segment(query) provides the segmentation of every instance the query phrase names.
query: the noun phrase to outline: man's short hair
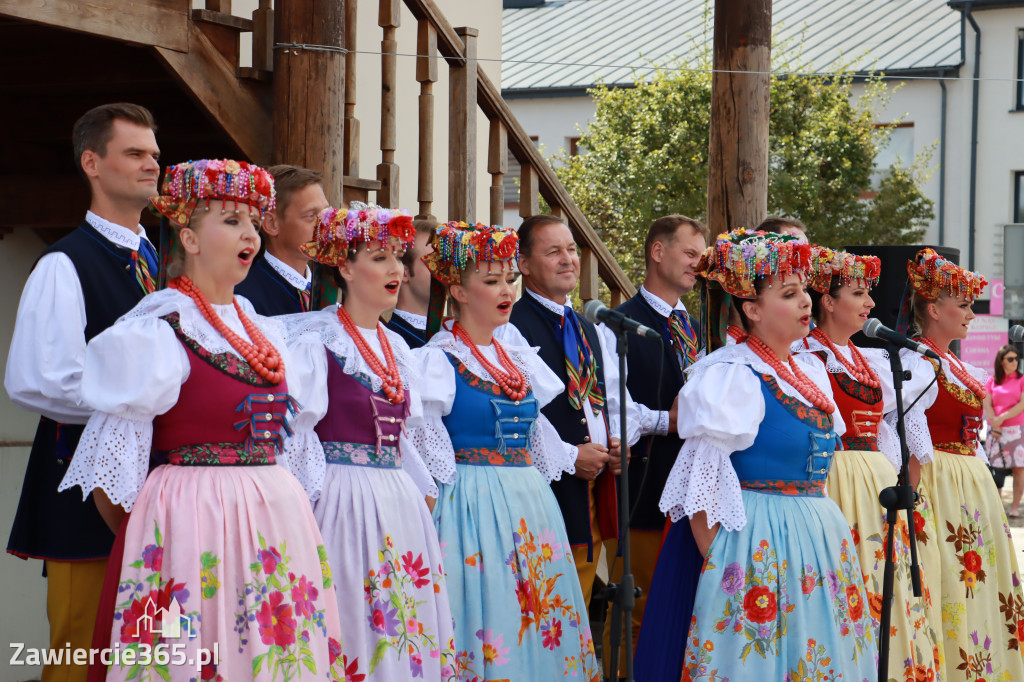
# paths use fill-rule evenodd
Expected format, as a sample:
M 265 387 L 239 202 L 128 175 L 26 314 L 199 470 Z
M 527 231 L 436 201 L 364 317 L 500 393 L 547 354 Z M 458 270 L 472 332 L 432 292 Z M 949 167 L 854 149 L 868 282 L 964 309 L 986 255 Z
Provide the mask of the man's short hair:
M 323 185 L 323 176 L 318 172 L 294 165 L 284 164 L 278 164 L 267 169 L 274 179 L 276 194 L 276 204 L 275 208 L 278 217 L 282 217 L 291 200 L 293 194 L 313 184 Z
M 85 151 L 93 151 L 101 157 L 105 157 L 108 144 L 113 137 L 113 124 L 115 120 L 121 120 L 156 131 L 157 127 L 150 111 L 140 105 L 122 102 L 102 105 L 89 110 L 78 119 L 73 127 L 72 138 L 75 156 L 75 164 L 84 175 L 84 171 L 81 166 L 81 158 Z
M 669 241 L 674 238 L 678 228 L 682 225 L 689 225 L 693 230 L 701 235 L 707 241 L 709 237 L 709 231 L 706 225 L 699 221 L 680 214 L 674 214 L 661 217 L 653 221 L 648 230 L 644 246 L 645 264 L 649 264 L 654 243 Z
M 797 228 L 806 234 L 809 232 L 803 222 L 796 218 L 769 216 L 757 226 L 756 230 L 761 231 L 779 233 L 787 226 L 791 226 Z
M 428 219 L 414 219 L 413 224 L 417 235 L 423 234 L 432 235 L 438 224 L 436 221 Z M 402 259 L 403 265 L 412 270 L 414 256 L 413 249 L 407 249 L 404 253 Z
M 529 255 L 533 245 L 535 231 L 542 227 L 553 224 L 565 224 L 564 220 L 555 216 L 547 214 L 538 214 L 525 219 L 517 231 L 519 242 L 520 254 Z

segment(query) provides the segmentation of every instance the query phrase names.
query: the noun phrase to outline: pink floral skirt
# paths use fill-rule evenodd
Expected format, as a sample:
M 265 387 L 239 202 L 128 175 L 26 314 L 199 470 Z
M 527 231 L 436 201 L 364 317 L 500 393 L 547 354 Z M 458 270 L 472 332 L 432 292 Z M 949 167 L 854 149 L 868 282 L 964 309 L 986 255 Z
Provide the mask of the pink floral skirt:
M 1004 425 L 1001 429 L 1001 435 L 997 440 L 991 433 L 986 444 L 986 449 L 992 466 L 998 468 L 1013 468 L 1024 467 L 1024 434 L 1021 426 L 1008 426 Z
M 306 495 L 295 478 L 279 466 L 163 466 L 151 471 L 127 523 L 110 645 L 120 655 L 109 665 L 108 680 L 343 680 L 339 618 L 326 553 Z

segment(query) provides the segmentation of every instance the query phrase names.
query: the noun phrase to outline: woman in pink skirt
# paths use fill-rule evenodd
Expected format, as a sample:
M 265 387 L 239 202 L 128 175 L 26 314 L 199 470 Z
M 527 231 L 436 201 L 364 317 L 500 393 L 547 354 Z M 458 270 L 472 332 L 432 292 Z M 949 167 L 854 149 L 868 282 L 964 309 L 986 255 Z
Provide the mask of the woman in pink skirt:
M 89 343 L 82 380 L 84 399 L 95 409 L 60 489 L 80 486 L 85 496 L 92 492 L 108 523 L 115 522 L 120 508 L 133 513 L 122 528 L 124 547 L 109 643 L 119 654 L 108 667 L 108 679 L 169 680 L 342 680 L 345 676 L 340 650 L 338 613 L 322 540 L 302 486 L 280 461 L 280 445 L 299 406 L 288 393 L 283 325 L 255 314 L 248 301 L 233 298 L 233 287 L 243 280 L 259 247 L 258 220 L 274 201 L 273 179 L 261 168 L 228 159 L 183 163 L 168 169 L 155 207 L 172 225 L 174 236 L 169 288 L 149 295 L 130 313 Z

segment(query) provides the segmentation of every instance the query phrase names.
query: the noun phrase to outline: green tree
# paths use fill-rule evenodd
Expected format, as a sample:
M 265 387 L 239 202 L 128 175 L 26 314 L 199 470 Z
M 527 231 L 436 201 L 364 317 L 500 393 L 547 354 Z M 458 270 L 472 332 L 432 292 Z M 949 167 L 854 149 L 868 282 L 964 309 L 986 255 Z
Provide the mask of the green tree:
M 904 168 L 896 165 L 876 175 L 875 158 L 888 139 L 892 126 L 876 127 L 877 117 L 890 95 L 883 79 L 870 80 L 860 98 L 852 98 L 853 77 L 842 74 L 833 76 L 788 75 L 771 79 L 770 104 L 768 214 L 798 217 L 808 225 L 813 242 L 833 246 L 848 244 L 897 244 L 918 242 L 933 214 L 933 202 L 920 191 L 929 174 L 930 148 Z M 591 91 L 598 109 L 588 129 L 581 131 L 582 155 L 559 157 L 558 175 L 628 274 L 638 280 L 643 270 L 642 243 L 651 220 L 671 212 L 702 219 L 706 210 L 711 83 L 710 72 L 701 67 L 660 69 L 631 88 L 597 87 Z

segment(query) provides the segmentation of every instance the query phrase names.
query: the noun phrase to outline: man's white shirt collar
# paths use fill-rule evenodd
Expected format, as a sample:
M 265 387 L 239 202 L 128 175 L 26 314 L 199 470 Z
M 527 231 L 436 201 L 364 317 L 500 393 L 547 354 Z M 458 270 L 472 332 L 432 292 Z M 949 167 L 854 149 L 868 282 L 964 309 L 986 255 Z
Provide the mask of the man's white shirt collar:
M 138 252 L 141 239 L 145 238 L 149 241 L 142 226 L 138 225 L 139 233 L 130 228 L 116 224 L 99 216 L 91 211 L 87 211 L 86 221 L 103 236 L 112 243 Z
M 677 300 L 674 307 L 667 302 L 652 293 L 641 284 L 640 292 L 647 303 L 662 317 L 668 318 L 674 310 L 682 311 L 684 314 L 687 312 L 685 307 L 681 300 Z
M 562 317 L 565 313 L 565 306 L 568 305 L 568 297 L 566 297 L 566 302 L 563 304 L 559 304 L 541 295 L 524 286 L 524 290 L 549 311 Z
M 311 283 L 312 277 L 311 271 L 308 264 L 304 275 L 299 273 L 293 268 L 266 250 L 265 255 L 266 262 L 290 284 L 300 290 L 305 290 L 307 286 Z
M 427 317 L 425 316 L 395 308 L 393 314 L 403 319 L 416 329 L 425 331 L 427 322 Z

